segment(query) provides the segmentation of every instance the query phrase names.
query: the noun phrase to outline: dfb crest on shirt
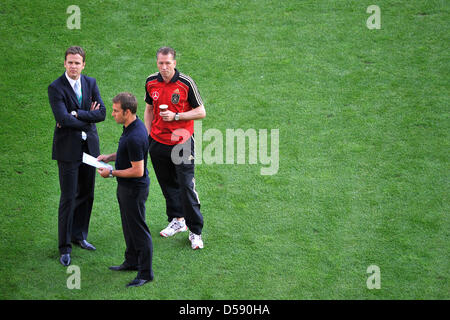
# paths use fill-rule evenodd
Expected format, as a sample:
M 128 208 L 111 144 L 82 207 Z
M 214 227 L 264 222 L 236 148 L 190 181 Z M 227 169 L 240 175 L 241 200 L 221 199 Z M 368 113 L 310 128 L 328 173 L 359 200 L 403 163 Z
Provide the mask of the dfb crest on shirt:
M 178 89 L 172 94 L 171 99 L 171 103 L 173 104 L 177 104 L 179 102 L 180 98 L 179 90 Z

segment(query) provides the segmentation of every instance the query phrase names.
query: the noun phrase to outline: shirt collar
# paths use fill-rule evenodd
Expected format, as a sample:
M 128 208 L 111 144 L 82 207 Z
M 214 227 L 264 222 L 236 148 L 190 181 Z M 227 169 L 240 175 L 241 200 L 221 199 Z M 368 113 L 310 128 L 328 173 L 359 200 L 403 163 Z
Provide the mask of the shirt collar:
M 65 75 L 70 84 L 73 89 L 76 82 L 79 82 L 80 88 L 81 86 L 81 74 L 78 80 L 74 80 L 67 75 L 67 72 L 65 72 Z
M 178 80 L 179 76 L 179 72 L 175 67 L 175 73 L 171 80 L 170 81 L 171 83 L 175 83 Z M 159 82 L 163 82 L 164 81 L 163 78 L 160 73 L 158 73 L 157 78 Z
M 123 128 L 123 133 L 126 133 L 130 131 L 136 124 L 138 119 L 139 119 L 138 115 L 136 115 L 136 119 L 126 127 L 124 125 Z

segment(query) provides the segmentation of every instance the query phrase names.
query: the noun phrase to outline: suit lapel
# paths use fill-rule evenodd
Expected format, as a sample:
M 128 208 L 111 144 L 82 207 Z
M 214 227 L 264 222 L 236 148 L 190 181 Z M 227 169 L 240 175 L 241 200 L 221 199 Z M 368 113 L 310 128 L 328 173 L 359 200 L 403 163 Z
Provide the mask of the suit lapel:
M 85 103 L 88 95 L 87 93 L 88 93 L 87 83 L 86 79 L 84 75 L 80 75 L 80 78 L 82 90 L 82 104 L 81 108 L 86 110 L 88 110 L 83 107 L 87 106 L 89 108 L 90 106 Z

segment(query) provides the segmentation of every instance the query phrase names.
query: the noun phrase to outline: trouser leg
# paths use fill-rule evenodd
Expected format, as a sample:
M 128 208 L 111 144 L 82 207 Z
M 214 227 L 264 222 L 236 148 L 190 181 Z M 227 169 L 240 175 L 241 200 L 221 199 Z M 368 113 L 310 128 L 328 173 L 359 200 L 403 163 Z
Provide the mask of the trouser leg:
M 145 205 L 148 195 L 148 188 L 131 188 L 118 185 L 117 193 L 122 219 L 124 235 L 127 246 L 125 256 L 128 265 L 138 265 L 138 273 L 137 277 L 141 279 L 153 280 L 152 262 L 153 248 L 151 235 L 145 220 Z
M 61 193 L 58 211 L 58 247 L 61 254 L 70 253 L 72 248 L 71 244 L 72 232 L 72 227 L 75 204 L 75 199 L 77 190 L 78 178 L 78 168 L 80 164 L 79 162 L 70 162 L 58 161 L 59 180 Z
M 138 254 L 134 247 L 136 247 L 133 241 L 132 235 L 132 231 L 128 223 L 127 216 L 129 193 L 130 193 L 127 188 L 124 188 L 118 185 L 117 190 L 117 197 L 119 205 L 121 219 L 122 225 L 122 229 L 126 246 L 125 253 L 125 263 L 130 266 L 138 266 Z
M 203 226 L 203 217 L 200 208 L 200 202 L 198 194 L 195 187 L 195 168 L 194 159 L 195 155 L 194 148 L 194 141 L 192 137 L 184 143 L 188 145 L 182 149 L 181 153 L 185 152 L 189 152 L 192 157 L 183 155 L 184 161 L 179 164 L 175 165 L 176 172 L 180 188 L 180 201 L 182 205 L 184 215 L 186 222 L 186 224 L 191 231 L 196 234 L 201 234 Z
M 76 195 L 72 231 L 72 240 L 86 240 L 88 235 L 88 230 L 94 199 L 95 177 L 96 172 L 95 168 L 82 163 L 79 167 L 78 174 L 78 183 Z
M 174 218 L 180 218 L 184 217 L 182 207 L 180 201 L 180 191 L 175 167 L 171 160 L 171 153 L 172 147 L 160 143 L 149 137 L 149 152 L 153 168 L 159 184 L 166 201 L 166 212 L 169 222 Z

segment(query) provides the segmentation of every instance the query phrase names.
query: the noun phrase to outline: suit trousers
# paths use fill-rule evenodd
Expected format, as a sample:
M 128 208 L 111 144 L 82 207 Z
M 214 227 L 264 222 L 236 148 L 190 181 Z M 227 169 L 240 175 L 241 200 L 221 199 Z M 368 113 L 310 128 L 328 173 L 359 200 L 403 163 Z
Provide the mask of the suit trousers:
M 132 187 L 119 183 L 117 189 L 117 197 L 119 204 L 123 232 L 126 245 L 125 256 L 125 264 L 131 266 L 137 266 L 138 270 L 137 278 L 142 279 L 149 280 L 153 279 L 152 263 L 153 247 L 151 234 L 145 220 L 145 205 L 149 191 L 149 187 Z
M 75 161 L 67 162 L 58 160 L 59 178 L 61 193 L 58 212 L 58 245 L 60 254 L 70 253 L 72 248 L 71 242 L 74 241 L 86 240 L 88 235 L 88 231 L 90 219 L 94 198 L 95 176 L 96 171 L 94 167 L 86 165 L 80 161 Z M 83 146 L 84 151 L 87 152 L 87 146 Z
M 200 208 L 200 203 L 198 194 L 195 188 L 194 140 L 191 136 L 183 145 L 167 145 L 160 143 L 149 136 L 149 152 L 156 177 L 166 200 L 166 212 L 169 222 L 174 218 L 185 218 L 186 224 L 193 233 L 201 235 L 203 226 L 203 217 Z M 186 160 L 179 163 L 175 164 L 172 158 L 172 152 L 175 146 L 180 150 L 178 156 Z

